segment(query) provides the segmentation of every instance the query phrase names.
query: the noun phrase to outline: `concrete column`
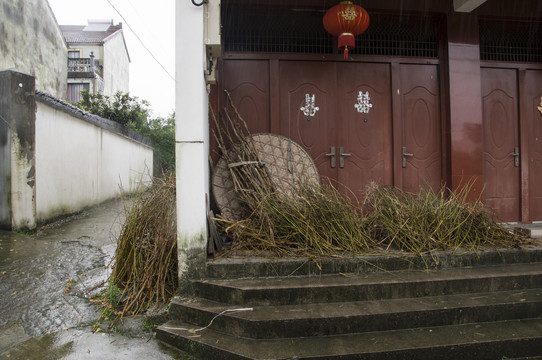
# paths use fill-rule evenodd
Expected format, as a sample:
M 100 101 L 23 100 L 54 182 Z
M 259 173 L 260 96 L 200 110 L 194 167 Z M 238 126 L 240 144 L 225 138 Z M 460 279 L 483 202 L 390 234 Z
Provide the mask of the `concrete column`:
M 0 229 L 11 229 L 11 161 L 11 134 L 10 129 L 11 125 L 8 119 L 4 117 L 3 106 L 0 106 Z M 2 75 L 0 73 L 0 102 L 2 101 L 3 97 Z
M 0 196 L 4 199 L 2 203 L 9 202 L 9 214 L 2 220 L 4 227 L 8 227 L 11 221 L 11 228 L 15 230 L 32 230 L 36 228 L 35 181 L 35 77 L 14 70 L 0 71 L 0 120 L 3 124 L 0 130 L 8 129 L 7 133 L 1 134 L 0 139 L 2 155 L 0 155 L 2 159 L 9 156 L 9 166 L 4 165 L 0 166 L 8 173 L 0 175 L 3 179 L 0 183 L 10 184 L 2 189 Z M 5 213 L 5 209 L 0 212 Z
M 451 13 L 448 17 L 448 66 L 450 113 L 450 142 L 451 176 L 452 188 L 455 189 L 471 181 L 475 182 L 470 196 L 475 197 L 480 196 L 484 183 L 483 175 L 482 112 L 481 83 L 478 26 L 477 16 L 472 14 Z
M 90 58 L 89 63 L 90 61 L 90 67 L 89 71 L 93 73 L 94 73 L 95 69 L 95 57 L 92 51 L 90 54 L 89 60 Z
M 206 202 L 209 187 L 208 144 L 208 96 L 204 76 L 205 63 L 204 52 L 204 8 L 193 5 L 191 1 L 176 1 L 176 164 L 177 186 L 177 219 L 178 241 L 179 279 L 181 291 L 188 291 L 188 279 L 201 277 L 206 258 L 207 229 Z

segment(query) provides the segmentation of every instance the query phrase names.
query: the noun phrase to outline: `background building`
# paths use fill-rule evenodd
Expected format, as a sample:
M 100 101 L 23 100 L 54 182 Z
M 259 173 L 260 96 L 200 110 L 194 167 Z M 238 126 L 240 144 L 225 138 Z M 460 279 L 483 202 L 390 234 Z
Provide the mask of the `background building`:
M 129 91 L 129 67 L 130 59 L 122 28 L 122 22 L 115 26 L 112 20 L 88 20 L 88 25 L 59 25 L 62 33 L 69 47 L 67 60 L 68 70 L 67 101 L 72 102 L 80 101 L 80 91 L 86 90 L 92 93 L 100 92 L 109 97 L 119 91 L 124 93 Z

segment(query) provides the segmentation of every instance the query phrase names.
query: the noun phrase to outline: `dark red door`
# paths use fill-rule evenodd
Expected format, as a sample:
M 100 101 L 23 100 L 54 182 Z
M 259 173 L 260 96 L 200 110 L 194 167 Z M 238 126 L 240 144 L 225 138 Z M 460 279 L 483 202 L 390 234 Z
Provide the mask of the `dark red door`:
M 525 105 L 526 107 L 524 111 L 526 128 L 528 152 L 528 172 L 529 218 L 530 221 L 542 221 L 542 185 L 541 181 L 542 177 L 542 111 L 538 109 L 542 106 L 542 70 L 527 70 L 525 76 Z
M 359 198 L 365 191 L 367 185 L 372 181 L 382 185 L 393 185 L 393 161 L 392 157 L 393 145 L 390 69 L 389 64 L 366 63 L 337 63 L 337 92 L 338 96 L 335 110 L 338 121 L 338 134 L 336 144 L 338 148 L 339 167 L 338 178 L 340 183 L 344 184 Z
M 320 175 L 332 179 L 337 179 L 338 162 L 336 155 L 336 133 L 338 118 L 335 108 L 336 92 L 335 63 L 291 61 L 280 61 L 280 88 L 279 92 L 280 106 L 280 133 L 298 143 L 307 151 L 314 161 Z
M 518 124 L 518 102 L 517 71 L 513 69 L 499 69 L 481 68 L 483 113 L 483 171 L 485 182 L 483 197 L 486 204 L 492 208 L 503 221 L 518 221 L 520 217 L 520 170 Z
M 300 144 L 312 157 L 321 176 L 329 178 L 345 192 L 361 199 L 368 184 L 372 181 L 382 184 L 394 184 L 410 191 L 417 191 L 420 186 L 430 186 L 437 189 L 441 181 L 441 135 L 438 74 L 436 65 L 402 65 L 396 68 L 399 73 L 393 74 L 389 63 L 320 62 L 280 60 L 277 67 L 278 81 L 275 77 L 270 85 L 269 61 L 224 60 L 223 87 L 231 92 L 233 101 L 248 124 L 251 132 L 268 132 L 272 129 Z M 398 101 L 392 103 L 392 75 L 400 79 L 400 89 L 393 89 L 400 94 Z M 278 127 L 271 127 L 270 104 L 278 104 L 277 118 Z M 407 155 L 402 168 L 401 158 L 393 153 L 398 151 L 402 154 L 403 146 Z M 401 131 L 395 131 L 394 126 L 400 127 Z M 394 121 L 392 114 L 399 114 Z
M 398 75 L 400 79 L 399 102 L 392 106 L 390 64 L 366 63 L 314 63 L 285 61 L 281 63 L 280 86 L 281 133 L 295 140 L 307 149 L 315 161 L 321 175 L 336 179 L 341 188 L 348 188 L 360 200 L 368 184 L 372 181 L 382 184 L 394 184 L 394 169 L 399 173 L 400 184 L 396 184 L 408 191 L 417 192 L 420 186 L 430 186 L 436 190 L 441 186 L 442 166 L 440 104 L 438 69 L 436 65 L 400 65 Z M 302 110 L 304 102 L 311 100 L 318 109 L 314 118 L 304 116 Z M 400 138 L 394 139 L 392 125 L 393 106 L 400 108 L 396 122 L 401 128 Z M 403 162 L 394 165 L 393 150 L 406 154 Z
M 331 178 L 344 193 L 361 200 L 367 186 L 372 180 L 381 184 L 393 184 L 390 84 L 389 64 L 299 62 L 291 61 L 282 61 L 280 67 L 280 88 L 281 134 L 291 138 L 302 145 L 314 159 L 320 175 Z M 311 108 L 314 113 L 307 113 L 307 108 Z
M 265 60 L 224 60 L 223 65 L 223 89 L 229 92 L 233 103 L 247 124 L 251 133 L 270 132 L 269 101 L 269 63 Z M 227 101 L 224 94 L 224 99 L 221 103 L 225 105 Z
M 400 88 L 399 93 L 401 118 L 399 119 L 402 130 L 401 148 L 395 150 L 401 153 L 401 164 L 396 164 L 396 169 L 400 168 L 403 191 L 416 192 L 422 187 L 432 187 L 435 191 L 440 188 L 442 176 L 442 163 L 440 105 L 440 99 L 438 73 L 437 65 L 415 65 L 401 64 L 400 69 Z

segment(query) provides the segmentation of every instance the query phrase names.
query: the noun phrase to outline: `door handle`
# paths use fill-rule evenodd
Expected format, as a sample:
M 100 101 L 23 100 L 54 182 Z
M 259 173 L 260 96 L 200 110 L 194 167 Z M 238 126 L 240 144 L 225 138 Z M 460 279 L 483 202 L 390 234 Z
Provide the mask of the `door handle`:
M 402 168 L 406 168 L 407 162 L 407 157 L 412 157 L 413 155 L 412 153 L 408 153 L 406 150 L 406 147 L 402 147 Z
M 519 149 L 518 147 L 515 147 L 513 152 L 512 155 L 514 158 L 514 165 L 515 167 L 519 167 L 519 160 L 520 156 Z
M 352 155 L 349 153 L 344 153 L 344 148 L 342 147 L 340 147 L 339 155 L 340 157 L 340 162 L 339 166 L 340 168 L 344 168 L 344 157 L 347 157 Z
M 325 156 L 328 156 L 330 159 L 330 166 L 331 168 L 335 168 L 336 166 L 336 159 L 335 148 L 336 147 L 332 146 L 330 148 L 330 153 L 326 153 Z

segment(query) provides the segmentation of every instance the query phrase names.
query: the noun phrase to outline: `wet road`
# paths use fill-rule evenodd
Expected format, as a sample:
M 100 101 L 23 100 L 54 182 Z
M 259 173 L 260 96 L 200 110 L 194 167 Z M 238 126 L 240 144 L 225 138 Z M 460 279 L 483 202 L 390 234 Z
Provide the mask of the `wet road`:
M 41 229 L 36 235 L 29 235 L 0 231 L 0 359 L 132 359 L 137 357 L 144 359 L 190 359 L 186 356 L 156 341 L 151 332 L 143 328 L 144 318 L 131 320 L 130 337 L 122 334 L 92 333 L 91 326 L 99 317 L 99 311 L 89 303 L 90 296 L 104 290 L 102 285 L 109 273 L 108 267 L 115 250 L 116 238 L 120 231 L 124 205 L 121 200 L 106 203 Z

